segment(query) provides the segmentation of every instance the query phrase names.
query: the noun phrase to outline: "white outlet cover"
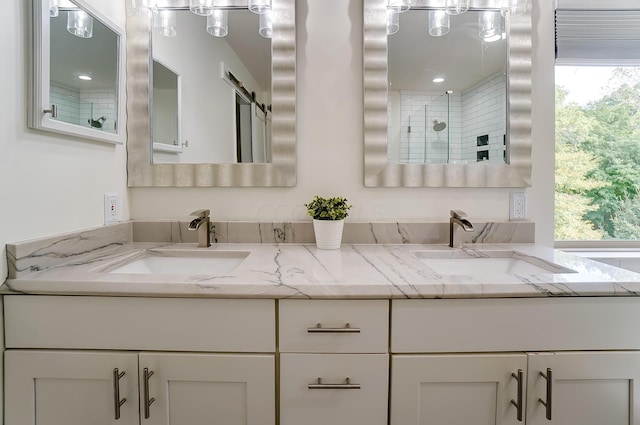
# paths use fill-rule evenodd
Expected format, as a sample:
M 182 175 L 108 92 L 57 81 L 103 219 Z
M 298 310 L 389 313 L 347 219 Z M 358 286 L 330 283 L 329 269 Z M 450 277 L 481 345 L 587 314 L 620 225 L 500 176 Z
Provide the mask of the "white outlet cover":
M 118 222 L 120 219 L 120 212 L 119 197 L 118 193 L 104 193 L 104 220 L 105 224 L 108 224 Z
M 509 213 L 509 220 L 526 220 L 527 216 L 526 203 L 526 193 L 522 192 L 510 192 Z

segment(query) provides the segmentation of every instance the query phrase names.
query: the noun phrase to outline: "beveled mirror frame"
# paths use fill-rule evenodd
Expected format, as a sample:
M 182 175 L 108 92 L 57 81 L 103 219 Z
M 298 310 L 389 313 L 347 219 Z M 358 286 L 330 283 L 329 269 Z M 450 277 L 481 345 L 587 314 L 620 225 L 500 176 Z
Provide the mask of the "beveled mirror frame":
M 507 20 L 508 45 L 507 54 L 507 164 L 470 163 L 466 164 L 453 164 L 389 163 L 387 148 L 388 65 L 387 60 L 386 8 L 387 0 L 363 0 L 363 57 L 364 101 L 364 184 L 368 187 L 527 187 L 531 185 L 531 35 L 532 30 L 531 17 L 531 0 L 527 13 Z M 499 0 L 471 0 L 471 8 L 481 9 L 499 7 Z M 444 8 L 445 0 L 416 0 L 416 7 Z
M 272 64 L 272 163 L 184 164 L 151 164 L 150 104 L 149 100 L 150 88 L 149 69 L 151 65 L 150 44 L 150 20 L 148 16 L 128 13 L 126 26 L 127 36 L 127 151 L 128 187 L 261 187 L 296 186 L 296 55 L 295 18 L 295 0 L 272 0 L 272 13 L 273 31 L 271 60 Z M 247 0 L 227 0 L 228 8 L 247 8 Z M 188 8 L 188 1 L 180 0 L 178 6 L 172 1 L 172 6 Z M 218 75 L 216 69 L 212 74 Z

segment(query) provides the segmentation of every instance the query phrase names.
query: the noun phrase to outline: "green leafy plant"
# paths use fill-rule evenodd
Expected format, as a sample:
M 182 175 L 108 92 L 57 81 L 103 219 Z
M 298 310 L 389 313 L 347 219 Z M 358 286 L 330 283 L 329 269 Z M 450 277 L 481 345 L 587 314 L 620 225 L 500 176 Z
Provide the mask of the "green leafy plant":
M 305 205 L 310 216 L 317 220 L 342 220 L 348 216 L 348 212 L 353 206 L 349 205 L 347 199 L 342 197 L 323 198 L 316 195 L 313 200 Z

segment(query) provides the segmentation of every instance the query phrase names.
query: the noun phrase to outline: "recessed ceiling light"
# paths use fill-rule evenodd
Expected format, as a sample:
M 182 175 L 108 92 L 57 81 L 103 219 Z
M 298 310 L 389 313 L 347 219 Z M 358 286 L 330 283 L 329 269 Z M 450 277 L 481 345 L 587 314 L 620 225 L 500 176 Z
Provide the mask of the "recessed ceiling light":
M 92 79 L 92 77 L 87 75 L 79 75 L 78 78 L 82 80 L 89 81 L 93 80 Z
M 444 78 L 440 77 L 438 77 L 431 80 L 435 83 L 441 83 L 445 81 Z

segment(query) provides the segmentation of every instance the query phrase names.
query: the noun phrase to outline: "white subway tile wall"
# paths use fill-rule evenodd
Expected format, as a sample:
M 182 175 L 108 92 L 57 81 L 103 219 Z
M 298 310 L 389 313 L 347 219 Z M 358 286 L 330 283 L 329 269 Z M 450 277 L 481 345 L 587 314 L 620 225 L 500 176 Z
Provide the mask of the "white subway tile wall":
M 506 99 L 505 76 L 499 75 L 489 79 L 462 93 L 439 93 L 420 91 L 410 91 L 390 92 L 388 101 L 389 117 L 400 115 L 400 124 L 399 129 L 392 119 L 388 119 L 389 139 L 389 158 L 399 158 L 399 162 L 438 163 L 454 163 L 476 162 L 478 150 L 488 150 L 490 162 L 504 162 L 504 137 L 506 126 Z M 477 136 L 489 135 L 489 145 L 477 147 Z M 438 132 L 435 128 L 436 120 L 445 123 L 446 127 Z
M 103 130 L 111 133 L 115 133 L 117 128 L 117 110 L 116 106 L 117 102 L 115 91 L 103 90 L 85 90 L 79 91 L 56 84 L 51 84 L 50 89 L 50 102 L 58 107 L 58 120 L 86 127 L 90 127 L 90 119 L 99 124 L 94 124 L 94 128 Z M 101 124 L 101 128 L 96 126 Z

